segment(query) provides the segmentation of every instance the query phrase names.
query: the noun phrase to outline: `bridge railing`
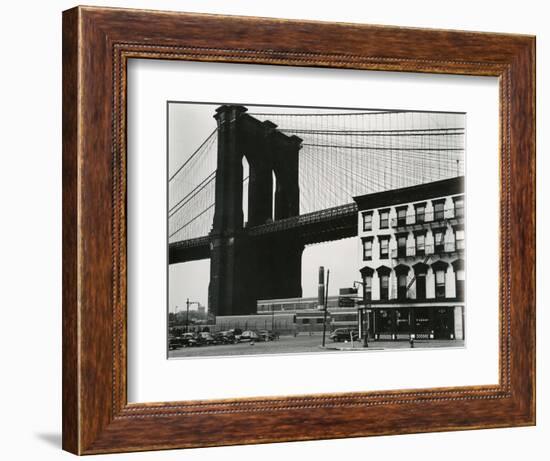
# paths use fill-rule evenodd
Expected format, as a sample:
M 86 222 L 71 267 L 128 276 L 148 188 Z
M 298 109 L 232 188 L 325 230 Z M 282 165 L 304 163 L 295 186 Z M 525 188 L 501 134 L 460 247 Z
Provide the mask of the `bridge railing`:
M 290 229 L 305 225 L 317 223 L 330 220 L 341 217 L 348 217 L 357 213 L 357 205 L 354 203 L 344 205 L 305 214 L 287 218 L 256 226 L 249 229 L 249 235 L 261 235 L 265 233 Z

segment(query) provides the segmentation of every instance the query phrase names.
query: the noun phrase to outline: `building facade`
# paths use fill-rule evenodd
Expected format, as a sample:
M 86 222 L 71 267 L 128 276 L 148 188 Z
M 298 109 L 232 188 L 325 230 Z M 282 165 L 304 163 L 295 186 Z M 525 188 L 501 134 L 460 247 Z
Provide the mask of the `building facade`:
M 464 339 L 465 245 L 464 208 L 464 176 L 445 180 L 355 197 L 358 208 L 358 236 L 360 244 L 359 271 L 363 288 L 359 324 L 362 336 L 366 330 L 370 339 L 402 339 L 407 338 L 444 339 Z

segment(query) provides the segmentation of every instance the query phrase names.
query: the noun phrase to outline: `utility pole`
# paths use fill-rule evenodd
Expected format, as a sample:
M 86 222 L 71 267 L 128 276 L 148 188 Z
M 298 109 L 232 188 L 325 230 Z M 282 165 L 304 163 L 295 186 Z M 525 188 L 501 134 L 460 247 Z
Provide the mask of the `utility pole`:
M 185 332 L 188 333 L 189 321 L 189 307 L 190 303 L 189 298 L 187 298 L 186 303 L 186 327 Z
M 194 304 L 198 306 L 200 306 L 200 302 L 198 301 L 190 301 L 188 297 L 187 299 L 186 302 L 186 325 L 185 330 L 186 334 L 188 332 L 189 322 L 189 311 L 190 305 Z
M 364 333 L 363 338 L 363 346 L 368 348 L 368 336 L 370 325 L 368 314 L 368 305 L 371 303 L 367 303 L 365 292 L 365 282 L 358 281 L 353 282 L 354 289 L 357 285 L 361 285 L 363 292 L 363 310 L 364 314 L 362 319 L 361 319 L 364 326 L 362 328 Z
M 322 346 L 325 347 L 326 335 L 326 327 L 327 315 L 328 299 L 329 277 L 330 273 L 330 269 L 327 269 L 327 274 L 325 287 L 324 306 L 324 312 L 323 331 Z
M 364 347 L 368 347 L 369 345 L 368 344 L 369 324 L 368 310 L 366 301 L 364 301 L 364 312 L 365 322 L 363 343 Z

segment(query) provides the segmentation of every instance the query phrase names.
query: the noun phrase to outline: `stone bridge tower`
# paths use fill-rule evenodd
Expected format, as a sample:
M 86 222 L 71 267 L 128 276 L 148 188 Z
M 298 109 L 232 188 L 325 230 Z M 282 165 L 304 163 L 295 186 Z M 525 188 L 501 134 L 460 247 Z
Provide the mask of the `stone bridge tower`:
M 234 315 L 255 313 L 257 299 L 265 299 L 301 296 L 301 262 L 304 245 L 294 237 L 280 233 L 272 237 L 253 241 L 247 232 L 247 228 L 299 215 L 299 152 L 302 140 L 295 136 L 288 136 L 278 130 L 276 125 L 269 121 L 262 122 L 246 113 L 246 107 L 235 105 L 222 105 L 216 111 L 215 117 L 218 124 L 218 142 L 214 221 L 210 237 L 210 249 L 211 269 L 209 291 L 209 310 L 217 315 Z M 248 206 L 248 221 L 245 226 L 243 219 L 243 156 L 247 159 L 249 166 Z M 275 176 L 275 192 L 273 197 L 274 178 Z

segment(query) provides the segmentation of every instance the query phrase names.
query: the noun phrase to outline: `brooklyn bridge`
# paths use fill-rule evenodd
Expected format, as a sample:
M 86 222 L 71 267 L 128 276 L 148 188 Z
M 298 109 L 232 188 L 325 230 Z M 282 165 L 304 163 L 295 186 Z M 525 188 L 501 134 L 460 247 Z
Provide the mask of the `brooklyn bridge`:
M 353 196 L 416 185 L 464 175 L 464 114 L 392 110 L 339 111 L 253 112 L 240 105 L 222 105 L 215 110 L 217 126 L 192 154 L 177 167 L 169 178 L 168 231 L 169 264 L 210 258 L 209 311 L 218 315 L 254 314 L 258 299 L 302 297 L 302 253 L 307 245 L 357 236 L 357 210 Z

